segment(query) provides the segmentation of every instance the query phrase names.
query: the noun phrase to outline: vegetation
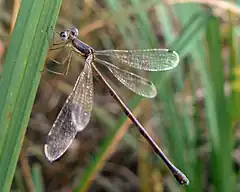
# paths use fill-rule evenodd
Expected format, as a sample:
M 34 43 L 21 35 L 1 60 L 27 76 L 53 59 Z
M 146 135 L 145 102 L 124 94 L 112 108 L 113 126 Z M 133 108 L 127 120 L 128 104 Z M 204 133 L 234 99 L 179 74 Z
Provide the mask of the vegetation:
M 7 1 L 1 4 L 2 16 L 0 22 L 0 47 L 5 44 L 6 54 L 3 61 L 0 84 L 0 191 L 60 191 L 133 191 L 186 191 L 190 192 L 213 191 L 222 192 L 239 191 L 239 152 L 238 148 L 239 132 L 238 123 L 240 115 L 239 49 L 238 41 L 239 29 L 237 21 L 240 14 L 239 1 L 177 1 L 137 0 L 119 1 L 115 0 L 95 1 L 43 1 L 33 0 L 31 5 L 28 0 L 23 0 L 9 46 L 7 38 L 9 29 L 4 24 L 10 25 L 11 3 Z M 140 73 L 152 80 L 156 86 L 158 93 L 157 97 L 150 100 L 136 95 L 117 83 L 106 69 L 101 69 L 107 78 L 148 131 L 167 155 L 188 177 L 190 181 L 189 186 L 180 186 L 163 163 L 152 150 L 111 97 L 101 82 L 94 80 L 94 107 L 91 121 L 84 131 L 79 133 L 66 154 L 58 161 L 51 163 L 44 156 L 43 147 L 47 133 L 70 92 L 82 68 L 82 59 L 74 58 L 67 76 L 58 76 L 45 72 L 43 66 L 51 39 L 52 30 L 57 19 L 56 31 L 75 26 L 80 32 L 79 38 L 96 49 L 132 49 L 155 48 L 171 48 L 180 54 L 180 63 L 178 67 L 167 72 Z M 65 70 L 62 66 L 47 60 L 45 67 L 58 71 Z M 52 51 L 48 57 L 64 60 L 65 52 Z M 61 2 L 62 6 L 58 16 Z

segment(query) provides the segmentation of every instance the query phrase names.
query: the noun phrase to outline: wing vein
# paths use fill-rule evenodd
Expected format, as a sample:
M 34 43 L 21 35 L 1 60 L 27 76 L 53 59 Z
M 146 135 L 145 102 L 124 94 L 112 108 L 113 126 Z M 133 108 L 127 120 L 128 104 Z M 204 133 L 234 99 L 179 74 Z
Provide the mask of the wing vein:
M 112 59 L 116 60 L 122 64 L 128 65 L 128 66 L 142 70 L 151 71 L 164 71 L 169 70 L 177 66 L 179 62 L 179 58 L 178 54 L 174 51 L 173 51 L 166 49 L 147 49 L 143 50 L 107 50 L 95 51 L 95 55 L 102 56 L 107 56 L 111 58 L 109 59 Z
M 153 83 L 150 81 L 136 74 L 119 68 L 110 63 L 97 58 L 95 60 L 99 63 L 107 67 L 112 74 L 124 85 L 129 89 L 134 92 L 140 95 L 145 97 L 152 98 L 156 96 L 157 92 L 155 87 Z
M 93 105 L 93 81 L 91 64 L 93 56 L 89 55 L 85 62 L 84 68 L 79 76 L 71 94 L 70 94 L 53 125 L 48 135 L 47 141 L 44 147 L 45 154 L 47 158 L 51 161 L 53 161 L 57 159 L 64 154 L 64 153 L 68 148 L 72 142 L 78 132 L 83 130 L 89 122 Z

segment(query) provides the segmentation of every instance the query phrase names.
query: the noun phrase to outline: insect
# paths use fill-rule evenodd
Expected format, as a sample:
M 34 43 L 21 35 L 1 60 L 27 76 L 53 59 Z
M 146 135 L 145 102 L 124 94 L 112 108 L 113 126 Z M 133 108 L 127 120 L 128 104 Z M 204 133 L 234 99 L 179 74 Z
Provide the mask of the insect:
M 123 65 L 126 65 L 140 70 L 153 71 L 164 71 L 169 70 L 177 66 L 179 62 L 179 57 L 176 52 L 166 49 L 127 50 L 95 50 L 85 43 L 78 39 L 78 30 L 75 28 L 71 28 L 58 33 L 61 41 L 53 44 L 52 50 L 62 48 L 66 46 L 70 49 L 66 59 L 67 63 L 67 71 L 68 71 L 73 53 L 79 55 L 85 59 L 84 68 L 78 77 L 72 92 L 67 99 L 53 125 L 48 135 L 47 141 L 44 147 L 45 154 L 49 161 L 54 161 L 63 155 L 71 144 L 77 133 L 86 127 L 90 120 L 93 104 L 93 70 L 97 76 L 104 84 L 107 88 L 109 92 L 121 107 L 125 113 L 138 128 L 142 136 L 147 140 L 154 150 L 163 160 L 180 184 L 188 184 L 189 182 L 187 178 L 179 169 L 175 167 L 162 151 L 140 123 L 115 91 L 110 85 L 95 65 L 96 62 L 105 66 L 115 77 L 119 81 L 129 89 L 138 94 L 145 97 L 151 98 L 155 97 L 157 93 L 154 84 L 150 81 L 136 74 L 126 70 L 124 70 L 113 64 L 107 61 L 99 59 L 98 56 L 103 56 L 113 58 Z

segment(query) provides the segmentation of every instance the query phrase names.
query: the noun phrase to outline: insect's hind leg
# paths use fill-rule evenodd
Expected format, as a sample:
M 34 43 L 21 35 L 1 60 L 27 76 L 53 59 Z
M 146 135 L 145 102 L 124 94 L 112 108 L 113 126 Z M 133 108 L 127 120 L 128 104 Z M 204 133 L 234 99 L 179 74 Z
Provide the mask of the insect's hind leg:
M 60 75 L 67 75 L 69 70 L 70 64 L 72 59 L 72 55 L 73 51 L 71 51 L 73 50 L 69 51 L 68 55 L 64 60 L 63 62 L 60 62 L 54 59 L 49 58 L 50 60 L 59 65 L 61 65 L 65 66 L 66 63 L 66 71 L 62 72 L 58 72 L 47 68 L 48 67 L 44 68 L 49 72 Z
M 69 53 L 67 64 L 67 69 L 65 73 L 65 75 L 67 75 L 69 70 L 70 64 L 72 59 L 72 55 L 73 51 L 71 50 Z

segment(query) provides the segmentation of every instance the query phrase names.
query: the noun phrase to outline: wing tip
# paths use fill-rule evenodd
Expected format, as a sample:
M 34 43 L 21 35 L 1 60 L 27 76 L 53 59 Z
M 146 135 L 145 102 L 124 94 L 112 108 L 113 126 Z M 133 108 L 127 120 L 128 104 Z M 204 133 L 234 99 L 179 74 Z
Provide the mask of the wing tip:
M 171 67 L 170 69 L 177 67 L 179 63 L 180 59 L 179 55 L 176 51 L 169 49 L 168 48 L 168 52 L 173 54 L 174 58 L 175 56 L 175 61 L 173 63 L 175 64 L 172 66 Z
M 59 158 L 62 154 L 54 155 L 54 152 L 53 154 L 51 150 L 48 145 L 49 144 L 45 144 L 44 147 L 44 153 L 46 157 L 51 163 Z

